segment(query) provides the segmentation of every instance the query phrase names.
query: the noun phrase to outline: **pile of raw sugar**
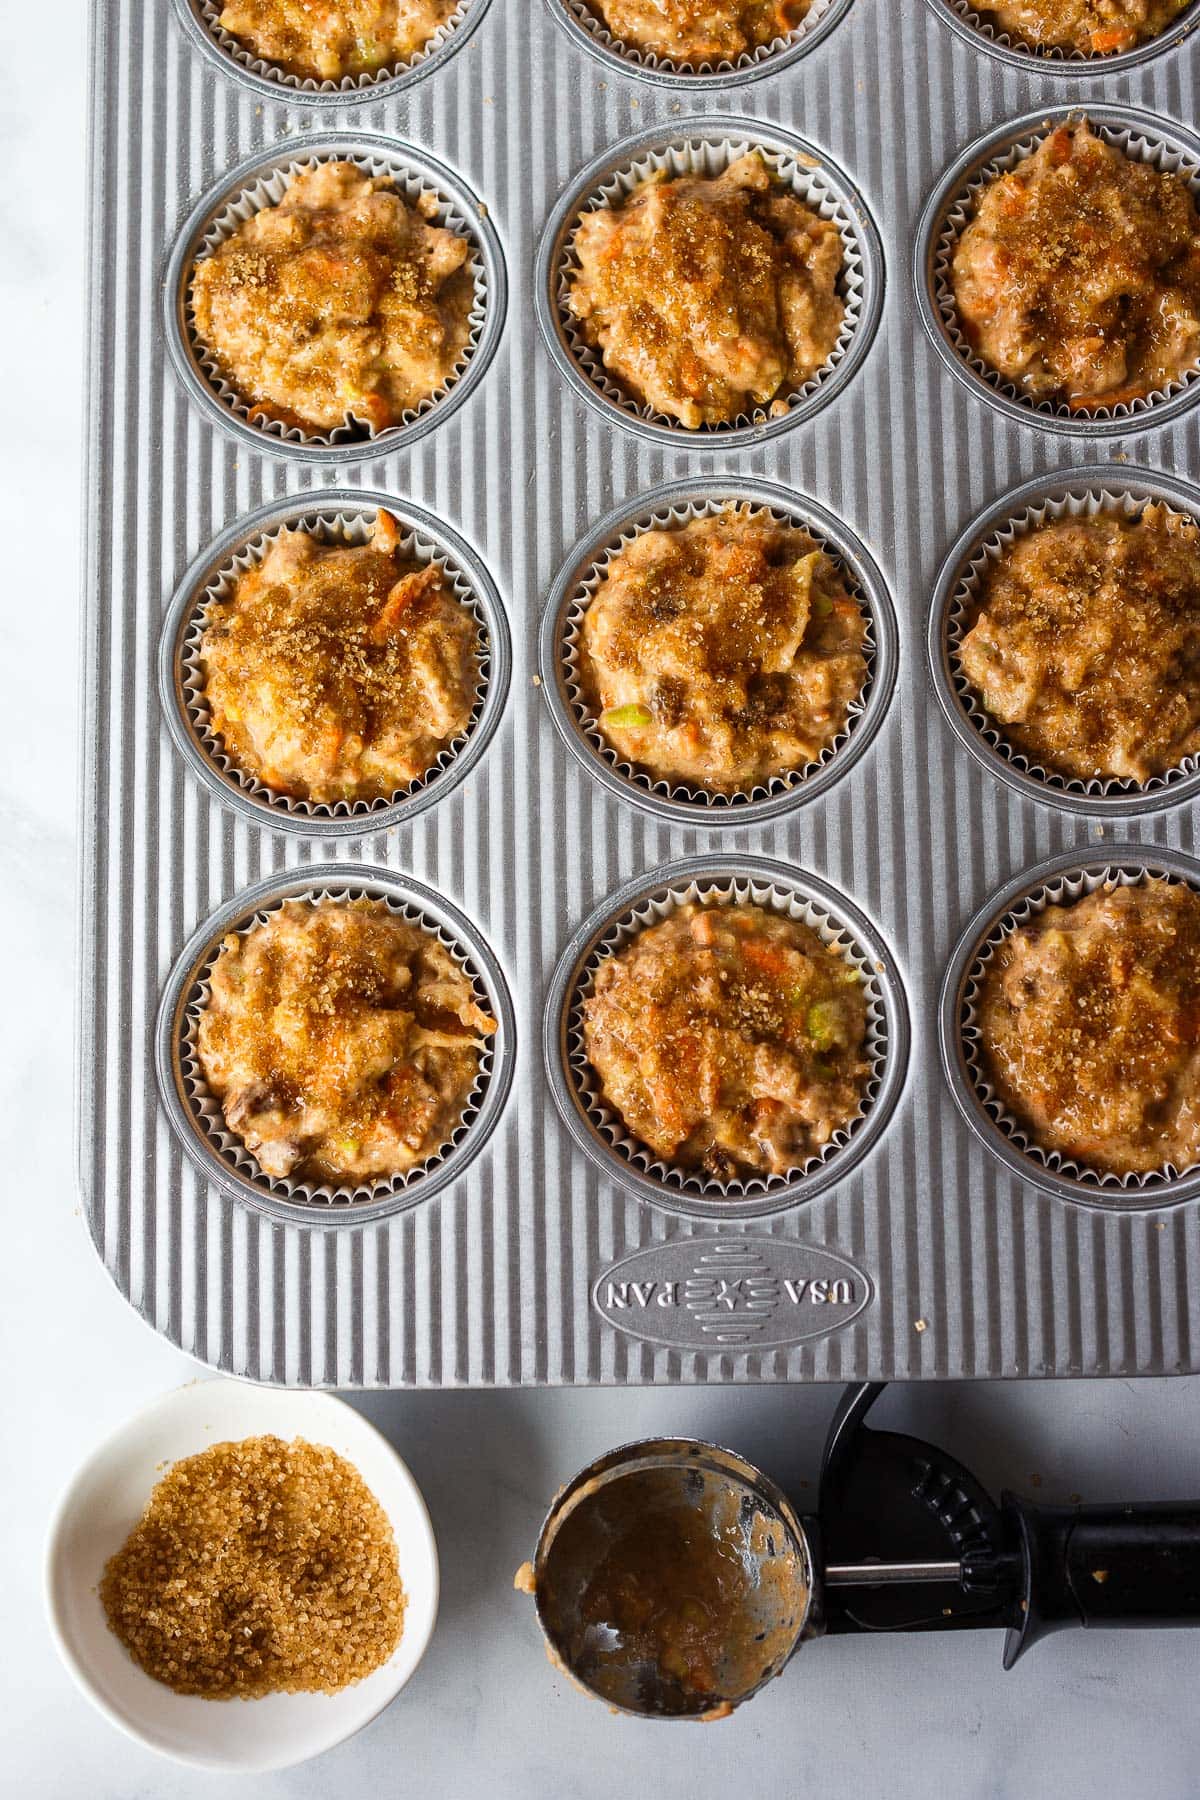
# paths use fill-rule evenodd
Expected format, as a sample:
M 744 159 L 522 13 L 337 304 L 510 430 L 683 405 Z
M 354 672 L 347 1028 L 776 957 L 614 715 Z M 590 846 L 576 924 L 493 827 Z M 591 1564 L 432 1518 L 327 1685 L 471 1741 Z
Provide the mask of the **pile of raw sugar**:
M 145 1672 L 177 1692 L 213 1699 L 253 1698 L 280 1691 L 336 1691 L 370 1674 L 390 1657 L 401 1638 L 405 1603 L 393 1530 L 385 1513 L 354 1467 L 329 1447 L 265 1436 L 221 1443 L 173 1465 L 155 1487 L 140 1522 L 105 1569 L 99 1592 L 110 1626 Z

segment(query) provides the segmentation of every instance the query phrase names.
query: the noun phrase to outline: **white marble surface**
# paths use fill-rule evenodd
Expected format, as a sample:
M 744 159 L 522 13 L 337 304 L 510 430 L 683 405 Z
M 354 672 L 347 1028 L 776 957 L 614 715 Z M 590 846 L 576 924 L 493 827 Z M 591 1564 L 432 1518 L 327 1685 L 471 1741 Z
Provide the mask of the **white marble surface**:
M 510 1588 L 554 1486 L 605 1445 L 656 1430 L 695 1432 L 738 1446 L 787 1482 L 810 1479 L 832 1392 L 734 1392 L 391 1395 L 356 1402 L 395 1438 L 425 1489 L 443 1549 L 443 1617 L 428 1660 L 398 1702 L 361 1737 L 314 1765 L 253 1784 L 256 1797 L 409 1794 L 440 1800 L 526 1800 L 735 1792 L 781 1800 L 817 1794 L 1002 1800 L 1122 1792 L 1141 1800 L 1185 1800 L 1200 1789 L 1200 1634 L 1068 1634 L 1038 1647 L 1013 1675 L 1002 1675 L 996 1634 L 834 1641 L 809 1646 L 782 1680 L 731 1721 L 712 1727 L 652 1726 L 615 1718 L 563 1686 L 543 1657 L 530 1606 Z M 8 1179 L 0 1325 L 5 1373 L 0 1434 L 5 1551 L 0 1720 L 0 1794 L 31 1800 L 177 1800 L 213 1793 L 217 1781 L 158 1761 L 118 1737 L 75 1691 L 55 1659 L 42 1618 L 40 1567 L 46 1513 L 82 1453 L 127 1413 L 195 1368 L 147 1330 L 110 1288 L 79 1220 L 70 1132 L 73 1012 L 76 562 L 82 259 L 83 4 L 74 0 L 75 33 L 59 31 L 54 91 L 22 78 L 28 40 L 16 6 L 0 4 L 0 151 L 9 177 L 0 191 L 0 342 L 6 410 L 21 428 L 0 438 L 0 542 L 4 543 L 0 639 L 0 834 L 7 878 L 0 886 L 0 928 L 10 951 L 0 1012 L 0 1071 Z M 1037 1488 L 1040 1499 L 1170 1496 L 1200 1491 L 1200 1387 L 1184 1381 L 892 1390 L 885 1416 L 942 1439 L 994 1487 Z

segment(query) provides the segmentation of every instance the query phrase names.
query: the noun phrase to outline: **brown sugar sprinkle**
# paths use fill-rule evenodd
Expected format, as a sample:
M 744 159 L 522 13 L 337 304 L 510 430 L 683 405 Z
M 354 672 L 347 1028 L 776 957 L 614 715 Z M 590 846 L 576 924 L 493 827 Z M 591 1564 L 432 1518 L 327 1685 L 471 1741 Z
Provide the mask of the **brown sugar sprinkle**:
M 155 1486 L 140 1522 L 105 1568 L 99 1591 L 109 1625 L 144 1672 L 177 1692 L 210 1699 L 257 1698 L 275 1692 L 335 1692 L 371 1674 L 392 1656 L 402 1635 L 405 1601 L 394 1534 L 389 1519 L 353 1465 L 328 1447 L 271 1435 L 221 1443 L 176 1463 Z

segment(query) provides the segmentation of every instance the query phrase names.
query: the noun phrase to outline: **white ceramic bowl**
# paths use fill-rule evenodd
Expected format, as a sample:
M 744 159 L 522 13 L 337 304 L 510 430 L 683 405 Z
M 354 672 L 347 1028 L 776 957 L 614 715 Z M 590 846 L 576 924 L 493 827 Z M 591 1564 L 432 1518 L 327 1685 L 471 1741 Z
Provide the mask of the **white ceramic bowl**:
M 51 1523 L 46 1560 L 46 1595 L 51 1628 L 62 1657 L 85 1694 L 113 1723 L 139 1742 L 178 1761 L 226 1772 L 264 1772 L 300 1763 L 351 1737 L 387 1706 L 413 1674 L 430 1640 L 437 1615 L 439 1582 L 436 1543 L 425 1503 L 407 1467 L 389 1443 L 350 1406 L 323 1392 L 277 1390 L 228 1380 L 199 1381 L 164 1395 L 118 1430 L 88 1458 L 69 1486 Z M 138 1520 L 164 1465 L 226 1440 L 268 1434 L 330 1446 L 353 1463 L 387 1514 L 395 1532 L 406 1602 L 403 1636 L 391 1659 L 366 1679 L 335 1694 L 278 1694 L 255 1700 L 214 1701 L 176 1694 L 141 1671 L 108 1627 L 97 1591 L 103 1568 Z

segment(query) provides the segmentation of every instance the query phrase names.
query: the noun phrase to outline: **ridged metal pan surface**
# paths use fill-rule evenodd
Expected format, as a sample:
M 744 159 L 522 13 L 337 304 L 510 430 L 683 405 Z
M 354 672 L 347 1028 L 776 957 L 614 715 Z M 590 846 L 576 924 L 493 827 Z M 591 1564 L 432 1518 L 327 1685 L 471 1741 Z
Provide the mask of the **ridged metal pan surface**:
M 405 87 L 343 103 L 244 83 L 233 61 L 206 55 L 160 0 L 118 0 L 93 10 L 91 211 L 79 1159 L 89 1230 L 115 1285 L 154 1327 L 204 1362 L 256 1380 L 341 1385 L 711 1382 L 1160 1373 L 1200 1368 L 1200 1201 L 1140 1209 L 1076 1204 L 1020 1178 L 961 1117 L 938 1064 L 938 998 L 953 946 L 988 896 L 1060 853 L 1093 863 L 1111 842 L 1196 852 L 1195 805 L 1098 818 L 1019 791 L 955 739 L 931 690 L 924 636 L 938 570 L 967 524 L 1021 484 L 1087 463 L 1194 476 L 1197 414 L 1142 418 L 1083 441 L 999 409 L 950 370 L 922 328 L 911 274 L 921 207 L 968 147 L 1041 107 L 1127 106 L 1185 128 L 1196 114 L 1194 35 L 1128 66 L 1059 72 L 1032 57 L 1011 66 L 977 42 L 944 0 L 850 0 L 807 52 L 734 83 L 664 83 L 594 53 L 552 16 L 557 0 L 491 0 L 460 44 Z M 674 861 L 717 854 L 787 865 L 845 898 L 893 956 L 913 1032 L 902 1094 L 866 1155 L 808 1201 L 739 1224 L 646 1204 L 579 1149 L 553 1106 L 543 1062 L 542 1013 L 555 964 L 582 923 L 627 884 Z M 495 955 L 516 1010 L 514 1083 L 489 1139 L 450 1185 L 392 1216 L 311 1229 L 210 1185 L 162 1112 L 154 1074 L 154 1021 L 173 964 L 195 931 L 252 885 L 336 858 L 404 874 L 460 912 Z M 897 614 L 896 689 L 870 743 L 811 801 L 753 825 L 660 818 L 602 783 L 563 743 L 538 679 L 538 621 L 571 548 L 646 493 L 698 476 L 771 483 L 838 520 L 878 566 Z M 460 537 L 495 583 L 513 642 L 511 692 L 494 736 L 464 779 L 391 829 L 321 840 L 250 817 L 198 781 L 173 742 L 159 706 L 155 668 L 166 608 L 189 566 L 257 509 L 355 487 L 397 496 Z M 862 363 L 819 410 L 757 443 L 649 439 L 573 390 L 537 331 L 536 248 L 560 198 L 590 164 L 629 140 L 708 115 L 801 138 L 846 175 L 880 232 L 882 320 Z M 497 236 L 510 291 L 502 338 L 481 379 L 419 437 L 315 461 L 235 435 L 176 378 L 163 332 L 169 257 L 193 208 L 247 158 L 304 156 L 306 139 L 337 130 L 420 150 L 459 180 Z M 739 1283 L 818 1301 L 802 1318 L 701 1337 L 669 1303 L 674 1284 L 706 1318 Z M 639 1330 L 630 1297 L 653 1292 L 658 1314 Z

